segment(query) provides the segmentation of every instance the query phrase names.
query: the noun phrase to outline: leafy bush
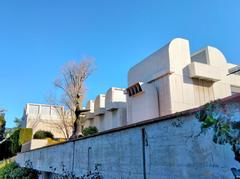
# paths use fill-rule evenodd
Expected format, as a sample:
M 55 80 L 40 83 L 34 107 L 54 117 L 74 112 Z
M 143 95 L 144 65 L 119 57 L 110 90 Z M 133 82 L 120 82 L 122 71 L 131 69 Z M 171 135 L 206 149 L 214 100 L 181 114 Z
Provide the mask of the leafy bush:
M 4 160 L 0 161 L 0 169 L 4 167 L 6 167 L 4 166 L 10 163 L 13 162 L 14 159 L 12 158 L 11 158 Z
M 22 128 L 20 131 L 19 142 L 21 145 L 32 139 L 32 134 L 33 132 L 31 128 Z
M 89 126 L 91 127 L 84 128 L 82 132 L 84 136 L 88 136 L 94 134 L 98 132 L 98 129 L 94 126 Z
M 36 179 L 38 178 L 38 174 L 37 171 L 34 170 L 29 168 L 24 168 L 20 167 L 14 162 L 10 163 L 9 163 L 4 166 L 5 167 L 0 168 L 0 178 L 19 178 L 32 179 Z
M 16 163 L 7 163 L 6 165 L 1 168 L 0 169 L 0 177 L 5 178 L 3 177 L 7 178 L 6 175 L 11 173 L 12 169 L 13 171 L 15 167 L 16 169 L 17 165 Z
M 46 131 L 40 130 L 36 132 L 33 137 L 35 139 L 44 139 L 49 138 L 53 139 L 54 137 L 52 133 L 48 131 Z

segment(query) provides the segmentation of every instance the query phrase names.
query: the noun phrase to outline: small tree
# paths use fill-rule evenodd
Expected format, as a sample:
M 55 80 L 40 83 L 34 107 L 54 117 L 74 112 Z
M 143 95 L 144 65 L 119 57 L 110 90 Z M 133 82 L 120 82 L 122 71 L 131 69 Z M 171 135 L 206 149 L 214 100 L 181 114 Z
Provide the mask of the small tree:
M 84 128 L 82 132 L 84 136 L 88 136 L 94 134 L 98 132 L 98 129 L 94 126 L 89 126 L 91 127 Z

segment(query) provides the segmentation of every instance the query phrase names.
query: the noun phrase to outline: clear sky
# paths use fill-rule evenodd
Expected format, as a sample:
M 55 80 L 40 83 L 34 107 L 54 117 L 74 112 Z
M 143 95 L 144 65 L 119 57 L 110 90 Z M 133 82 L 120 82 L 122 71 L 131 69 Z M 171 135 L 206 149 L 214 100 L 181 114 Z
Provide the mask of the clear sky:
M 7 109 L 6 117 L 8 127 L 13 127 L 14 117 L 21 117 L 26 103 L 45 103 L 45 98 L 50 91 L 54 91 L 53 82 L 57 76 L 63 64 L 70 60 L 79 60 L 85 56 L 95 57 L 97 69 L 87 81 L 88 99 L 93 99 L 100 93 L 105 93 L 109 87 L 127 87 L 127 73 L 129 68 L 174 38 L 181 37 L 189 39 L 192 52 L 209 45 L 217 47 L 224 53 L 229 62 L 239 64 L 240 60 L 240 0 L 234 0 L 120 0 L 43 0 L 39 1 L 27 0 L 0 0 L 0 107 Z

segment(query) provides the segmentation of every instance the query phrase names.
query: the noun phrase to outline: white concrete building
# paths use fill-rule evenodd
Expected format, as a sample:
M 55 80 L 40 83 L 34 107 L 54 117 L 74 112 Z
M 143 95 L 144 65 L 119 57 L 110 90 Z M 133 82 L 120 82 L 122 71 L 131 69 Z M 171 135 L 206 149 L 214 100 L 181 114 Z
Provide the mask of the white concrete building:
M 148 119 L 170 114 L 199 106 L 215 99 L 223 98 L 231 95 L 232 93 L 239 92 L 240 86 L 240 76 L 235 74 L 229 75 L 229 70 L 236 65 L 229 64 L 221 51 L 216 48 L 209 46 L 193 54 L 191 54 L 188 40 L 178 38 L 173 40 L 165 46 L 154 53 L 130 69 L 128 76 L 128 82 L 129 88 L 127 89 L 128 93 L 127 104 L 128 102 L 128 123 L 132 123 Z M 140 91 L 134 92 L 138 84 L 143 89 Z
M 28 128 L 32 128 L 33 130 L 33 135 L 37 130 L 51 131 L 55 138 L 65 138 L 65 136 L 63 132 L 58 126 L 62 125 L 61 124 L 61 114 L 64 113 L 64 107 L 62 106 L 58 106 L 43 104 L 36 104 L 28 103 L 25 108 L 23 116 L 22 127 Z
M 87 126 L 92 125 L 96 126 L 101 131 L 137 122 L 170 114 L 197 107 L 213 100 L 223 98 L 231 95 L 231 94 L 240 92 L 240 78 L 239 74 L 235 74 L 227 75 L 237 65 L 229 64 L 221 51 L 214 47 L 209 46 L 195 53 L 191 54 L 188 40 L 179 38 L 176 38 L 160 49 L 146 58 L 142 61 L 131 68 L 128 74 L 128 88 L 124 91 L 123 89 L 111 88 L 106 95 L 99 95 L 95 100 L 95 104 L 93 105 L 94 101 L 90 101 L 91 105 L 91 110 L 87 116 Z
M 90 112 L 86 113 L 85 117 L 86 115 L 85 127 L 92 126 L 96 126 L 100 132 L 101 131 L 123 126 L 127 124 L 126 115 L 126 98 L 125 89 L 119 88 L 113 88 L 115 87 L 111 88 L 107 91 L 106 95 L 102 94 L 98 95 L 94 101 L 92 100 L 88 101 L 87 105 L 87 109 L 90 109 Z
M 118 88 L 111 88 L 104 94 L 98 95 L 95 100 L 88 101 L 86 108 L 91 110 L 85 114 L 85 122 L 84 127 L 92 126 L 96 126 L 99 131 L 103 131 L 154 118 L 194 108 L 216 99 L 224 98 L 232 94 L 240 92 L 240 73 L 227 75 L 236 69 L 236 65 L 228 63 L 222 52 L 216 48 L 209 46 L 196 52 L 191 55 L 189 41 L 185 39 L 176 38 L 131 68 L 128 73 L 128 89 Z M 26 110 L 26 117 L 27 121 L 39 115 L 42 118 L 51 119 L 56 118 L 56 112 L 52 111 L 52 106 L 42 105 L 28 104 Z M 26 127 L 30 127 L 27 123 Z

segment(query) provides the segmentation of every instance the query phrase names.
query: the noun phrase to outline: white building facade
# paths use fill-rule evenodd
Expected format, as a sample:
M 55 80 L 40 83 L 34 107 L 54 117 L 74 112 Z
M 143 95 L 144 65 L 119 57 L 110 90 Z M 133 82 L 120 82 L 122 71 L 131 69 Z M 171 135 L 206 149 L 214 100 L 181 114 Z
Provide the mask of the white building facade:
M 222 52 L 216 48 L 209 46 L 195 53 L 191 54 L 188 40 L 180 38 L 176 38 L 163 47 L 140 62 L 131 68 L 128 73 L 128 89 L 110 88 L 106 94 L 102 94 L 96 97 L 95 101 L 89 100 L 87 107 L 91 110 L 86 115 L 86 126 L 96 126 L 101 131 L 126 125 L 182 111 L 200 106 L 211 101 L 229 96 L 240 91 L 240 74 L 235 74 L 227 75 L 236 65 L 228 63 Z
M 39 130 L 50 131 L 54 136 L 54 138 L 66 138 L 66 135 L 63 133 L 65 132 L 62 127 L 62 115 L 64 112 L 64 108 L 63 106 L 59 106 L 43 104 L 38 104 L 28 103 L 25 108 L 22 120 L 22 127 L 27 128 L 32 128 L 33 130 L 33 134 Z
M 87 102 L 87 109 L 90 109 L 90 112 L 86 113 L 85 118 L 85 126 L 83 127 L 96 126 L 100 132 L 101 131 L 102 131 L 127 125 L 126 110 L 127 110 L 125 89 L 121 88 L 115 88 L 113 87 L 108 90 L 106 94 L 101 94 L 97 96 L 95 100 L 91 100 Z
M 95 100 L 89 100 L 86 107 L 89 111 L 83 117 L 85 122 L 83 127 L 96 126 L 99 131 L 103 131 L 154 118 L 160 117 L 200 106 L 211 101 L 229 96 L 240 92 L 240 73 L 228 75 L 237 67 L 233 64 L 229 64 L 221 51 L 214 47 L 209 46 L 196 52 L 191 54 L 188 40 L 180 38 L 176 38 L 131 68 L 128 73 L 128 88 L 118 88 L 112 87 L 104 94 L 98 95 Z M 63 137 L 59 131 L 48 126 L 46 121 L 57 120 L 56 106 L 32 104 L 28 104 L 25 111 L 25 127 L 31 127 L 35 121 L 36 116 L 43 121 L 38 126 L 35 131 L 43 128 L 53 132 L 59 138 Z

